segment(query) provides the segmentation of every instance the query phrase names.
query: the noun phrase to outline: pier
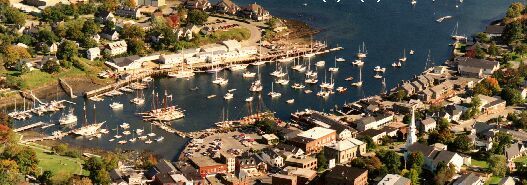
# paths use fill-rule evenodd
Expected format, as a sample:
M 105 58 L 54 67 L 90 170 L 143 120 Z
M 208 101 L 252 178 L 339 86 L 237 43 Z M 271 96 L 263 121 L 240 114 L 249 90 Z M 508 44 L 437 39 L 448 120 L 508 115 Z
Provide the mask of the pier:
M 21 127 L 13 130 L 15 132 L 19 132 L 31 129 L 37 127 L 41 126 L 47 123 L 42 122 L 38 122 L 36 123 L 35 123 Z
M 61 87 L 64 91 L 68 93 L 71 98 L 76 98 L 76 97 L 73 93 L 73 89 L 71 87 L 67 82 L 60 78 L 58 80 Z

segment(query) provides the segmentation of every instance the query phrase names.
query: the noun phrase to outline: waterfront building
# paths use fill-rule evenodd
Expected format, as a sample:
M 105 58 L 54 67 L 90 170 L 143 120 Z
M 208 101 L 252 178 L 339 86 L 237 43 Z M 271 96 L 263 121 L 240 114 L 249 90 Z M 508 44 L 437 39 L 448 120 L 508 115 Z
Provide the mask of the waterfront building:
M 336 131 L 334 130 L 321 127 L 315 127 L 313 128 L 308 130 L 301 133 L 296 137 L 292 138 L 287 141 L 291 143 L 291 144 L 301 148 L 308 155 L 320 152 L 326 144 L 336 141 Z
M 123 40 L 119 40 L 121 41 L 112 42 L 107 44 L 105 48 L 105 52 L 107 52 L 110 56 L 114 56 L 122 54 L 127 52 L 127 43 Z
M 241 8 L 230 0 L 221 0 L 216 4 L 214 5 L 214 9 L 216 12 L 231 15 L 236 15 L 239 10 L 241 10 Z
M 119 71 L 124 71 L 140 69 L 142 66 L 143 61 L 141 61 L 139 56 L 137 55 L 132 55 L 134 56 L 122 57 L 118 58 L 114 58 L 110 63 L 110 61 L 106 61 L 105 64 L 114 70 Z
M 347 166 L 342 165 L 338 165 L 328 171 L 324 178 L 325 184 L 336 184 L 357 185 L 365 185 L 367 184 L 368 176 L 368 170 Z
M 328 159 L 335 159 L 337 164 L 347 163 L 356 158 L 366 153 L 366 143 L 357 139 L 353 138 L 349 138 L 347 139 L 333 142 L 333 143 L 326 145 L 324 149 L 324 153 Z
M 211 3 L 207 0 L 187 0 L 184 4 L 185 8 L 190 9 L 196 9 L 204 11 L 210 9 L 212 7 Z
M 274 167 L 283 167 L 284 165 L 284 161 L 283 157 L 281 157 L 275 149 L 268 148 L 264 148 L 262 151 L 262 153 L 260 155 L 261 157 L 269 166 Z M 277 148 L 276 150 L 278 150 Z
M 95 48 L 91 48 L 86 51 L 87 53 L 87 59 L 91 60 L 92 62 L 95 59 L 100 57 L 101 56 L 101 52 L 99 48 L 97 47 L 93 47 Z
M 185 57 L 184 59 L 184 55 L 178 53 L 176 54 L 161 54 L 159 60 L 160 63 L 165 64 L 173 65 L 178 64 L 184 63 Z
M 400 175 L 396 174 L 388 174 L 383 177 L 383 179 L 376 185 L 411 185 L 411 180 Z
M 501 25 L 490 25 L 488 26 L 487 26 L 484 33 L 486 33 L 489 37 L 494 38 L 496 37 L 497 38 L 501 37 L 504 32 L 505 28 L 505 26 Z
M 271 18 L 269 11 L 265 10 L 262 6 L 256 3 L 253 3 L 243 8 L 241 12 L 241 15 L 246 18 L 252 19 L 256 21 L 263 21 L 267 20 Z
M 193 165 L 197 168 L 202 177 L 213 175 L 220 173 L 226 173 L 227 169 L 227 165 L 225 164 L 221 164 L 216 162 L 212 159 L 206 156 L 201 156 L 197 157 L 191 157 L 190 160 Z

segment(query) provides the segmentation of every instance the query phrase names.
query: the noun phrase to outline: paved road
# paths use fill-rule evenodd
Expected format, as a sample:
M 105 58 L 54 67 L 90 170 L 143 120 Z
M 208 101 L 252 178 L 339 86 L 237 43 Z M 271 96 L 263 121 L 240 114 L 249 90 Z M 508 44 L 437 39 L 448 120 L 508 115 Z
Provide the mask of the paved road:
M 262 23 L 253 23 L 249 24 L 242 22 L 216 17 L 209 17 L 208 22 L 213 22 L 218 19 L 219 20 L 224 20 L 227 22 L 224 24 L 238 24 L 243 28 L 247 28 L 250 32 L 250 38 L 241 42 L 242 46 L 253 46 L 257 45 L 258 41 L 262 38 L 262 33 L 260 29 L 256 26 Z

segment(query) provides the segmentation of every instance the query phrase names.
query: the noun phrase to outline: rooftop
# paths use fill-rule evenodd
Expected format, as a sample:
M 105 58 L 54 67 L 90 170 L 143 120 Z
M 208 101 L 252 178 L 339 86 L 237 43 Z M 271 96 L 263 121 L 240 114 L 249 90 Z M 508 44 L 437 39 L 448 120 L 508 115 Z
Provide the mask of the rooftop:
M 311 129 L 310 129 L 299 134 L 297 135 L 306 138 L 314 139 L 318 139 L 322 137 L 326 136 L 332 133 L 335 133 L 336 131 L 332 129 L 329 129 L 321 127 L 315 127 Z
M 364 144 L 364 142 L 354 138 L 348 138 L 348 139 L 340 141 L 333 142 L 333 143 L 327 146 L 327 147 L 338 151 L 342 151 L 347 150 L 352 148 L 357 147 Z

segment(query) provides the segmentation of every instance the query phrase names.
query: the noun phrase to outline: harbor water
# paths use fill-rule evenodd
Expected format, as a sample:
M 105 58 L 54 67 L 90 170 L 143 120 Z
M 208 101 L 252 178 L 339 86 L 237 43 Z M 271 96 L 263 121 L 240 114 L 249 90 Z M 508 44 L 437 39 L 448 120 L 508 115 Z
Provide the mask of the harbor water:
M 117 133 L 114 129 L 124 122 L 129 123 L 132 131 L 136 129 L 144 129 L 146 133 L 150 133 L 150 124 L 141 120 L 137 113 L 150 110 L 152 103 L 152 90 L 161 96 L 166 92 L 174 96 L 174 103 L 184 110 L 186 117 L 171 123 L 174 128 L 183 131 L 194 131 L 213 127 L 214 123 L 223 119 L 235 119 L 245 116 L 255 109 L 258 101 L 265 110 L 274 111 L 279 118 L 288 120 L 290 113 L 308 108 L 323 111 L 330 111 L 336 105 L 340 107 L 345 102 L 352 102 L 364 97 L 380 93 L 382 88 L 381 80 L 373 78 L 375 65 L 388 68 L 383 75 L 386 79 L 387 89 L 394 87 L 402 80 L 407 80 L 424 70 L 426 60 L 429 50 L 435 64 L 440 64 L 450 57 L 450 36 L 457 22 L 459 26 L 458 34 L 469 36 L 477 32 L 484 31 L 486 25 L 495 20 L 501 18 L 512 0 L 466 0 L 462 3 L 452 0 L 419 0 L 413 8 L 408 1 L 373 1 L 347 0 L 322 2 L 322 0 L 256 0 L 275 16 L 302 21 L 322 31 L 313 39 L 325 41 L 332 47 L 341 46 L 346 49 L 311 58 L 311 69 L 317 69 L 319 84 L 305 86 L 314 92 L 306 95 L 302 90 L 296 90 L 289 87 L 294 83 L 304 83 L 304 74 L 291 70 L 291 63 L 278 63 L 288 71 L 290 82 L 285 86 L 274 84 L 274 91 L 282 93 L 280 98 L 271 98 L 268 94 L 275 79 L 269 75 L 276 67 L 276 63 L 270 63 L 259 67 L 264 88 L 259 99 L 257 94 L 247 91 L 253 79 L 242 78 L 242 72 L 220 71 L 217 76 L 229 79 L 228 85 L 221 87 L 211 83 L 215 75 L 202 73 L 188 79 L 159 78 L 150 83 L 150 87 L 142 91 L 147 101 L 140 107 L 130 103 L 130 99 L 136 97 L 135 92 L 113 97 L 107 97 L 101 102 L 86 101 L 87 119 L 91 122 L 95 116 L 98 121 L 106 121 L 102 128 L 110 129 L 110 133 L 94 139 L 66 137 L 62 140 L 72 145 L 112 150 L 118 148 L 124 150 L 148 150 L 168 159 L 175 159 L 188 140 L 153 127 L 153 132 L 165 138 L 161 143 L 155 142 L 148 144 L 139 141 L 122 145 L 108 141 Z M 316 96 L 320 84 L 326 78 L 329 82 L 331 74 L 327 69 L 334 66 L 334 57 L 343 57 L 348 61 L 335 64 L 340 70 L 332 75 L 336 87 L 342 86 L 349 90 L 342 94 L 336 93 L 326 98 Z M 350 82 L 343 79 L 353 76 L 355 82 L 359 77 L 359 69 L 351 64 L 361 42 L 365 43 L 368 55 L 362 68 L 362 79 L 364 83 L 362 88 L 350 87 Z M 57 123 L 62 111 L 22 121 L 16 121 L 15 126 L 19 127 L 40 121 Z M 77 105 L 68 104 L 64 112 L 73 107 L 78 117 L 78 127 L 83 123 L 84 115 L 83 106 L 86 100 L 82 97 L 70 100 Z M 403 55 L 403 49 L 415 51 L 415 55 L 406 54 L 407 60 L 400 68 L 394 68 L 390 65 Z M 55 130 L 69 130 L 58 125 L 38 130 L 50 135 Z M 112 110 L 108 105 L 114 102 L 124 103 L 123 110 Z M 227 101 L 222 98 L 229 89 L 235 89 L 233 99 Z M 245 5 L 255 0 L 233 0 L 240 5 Z M 454 17 L 439 23 L 434 20 L 449 15 Z M 315 62 L 325 60 L 325 67 L 314 67 Z M 250 96 L 256 97 L 252 104 L 244 100 Z M 256 72 L 256 66 L 249 66 L 248 70 Z M 289 99 L 296 99 L 292 105 L 285 102 Z M 212 94 L 218 95 L 214 98 L 206 99 Z M 132 135 L 122 137 L 130 139 Z

